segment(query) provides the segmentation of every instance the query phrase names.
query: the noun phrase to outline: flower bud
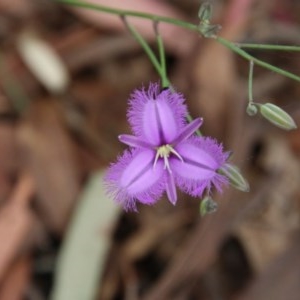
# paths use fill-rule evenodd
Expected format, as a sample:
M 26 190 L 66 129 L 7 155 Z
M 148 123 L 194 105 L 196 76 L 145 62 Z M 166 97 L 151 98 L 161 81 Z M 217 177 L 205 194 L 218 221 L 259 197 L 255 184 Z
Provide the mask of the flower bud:
M 210 21 L 212 14 L 212 7 L 211 3 L 207 2 L 203 2 L 199 9 L 198 16 L 201 22 L 202 21 Z
M 210 214 L 216 211 L 218 207 L 218 205 L 211 197 L 207 196 L 201 201 L 200 206 L 200 212 L 201 216 L 205 216 L 206 214 Z
M 251 103 L 249 103 L 247 107 L 246 111 L 249 116 L 253 116 L 257 114 L 257 110 L 258 111 L 256 106 Z
M 288 114 L 283 110 L 274 104 L 268 103 L 264 104 L 260 105 L 259 104 L 260 112 L 264 118 L 265 118 L 276 126 L 283 129 L 287 130 L 296 129 L 297 127 L 294 121 L 289 114 Z
M 198 14 L 200 21 L 198 28 L 203 37 L 210 38 L 214 38 L 221 28 L 221 25 L 215 24 L 210 24 L 210 20 L 212 15 L 212 7 L 210 3 L 208 2 L 204 2 L 200 7 Z
M 221 25 L 214 25 L 208 24 L 205 22 L 200 22 L 198 28 L 203 37 L 208 38 L 215 38 L 217 34 L 221 29 L 222 28 Z
M 250 189 L 249 184 L 246 180 L 241 174 L 239 170 L 235 165 L 228 163 L 219 169 L 219 172 L 224 175 L 228 178 L 231 185 L 235 188 L 239 190 L 244 192 L 248 192 Z

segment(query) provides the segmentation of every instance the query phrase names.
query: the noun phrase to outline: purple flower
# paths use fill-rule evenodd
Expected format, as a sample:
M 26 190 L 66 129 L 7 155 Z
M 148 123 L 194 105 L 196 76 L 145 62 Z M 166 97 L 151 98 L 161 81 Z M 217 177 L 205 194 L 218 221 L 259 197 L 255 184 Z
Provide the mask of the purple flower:
M 143 90 L 136 90 L 132 95 L 127 116 L 134 135 L 120 135 L 119 140 L 131 148 L 125 151 L 109 169 L 105 180 L 109 191 L 117 201 L 122 204 L 125 210 L 136 210 L 137 201 L 147 205 L 155 204 L 165 191 L 171 203 L 175 204 L 177 200 L 176 185 L 183 191 L 193 196 L 201 196 L 205 190 L 210 190 L 213 185 L 220 191 L 223 184 L 227 182 L 227 178 L 218 173 L 219 168 L 224 165 L 228 157 L 228 153 L 224 153 L 221 145 L 217 144 L 215 140 L 194 135 L 195 131 L 201 126 L 203 120 L 199 117 L 188 124 L 186 120 L 187 109 L 181 94 L 173 92 L 168 89 L 161 91 L 159 84 L 151 84 L 148 91 Z

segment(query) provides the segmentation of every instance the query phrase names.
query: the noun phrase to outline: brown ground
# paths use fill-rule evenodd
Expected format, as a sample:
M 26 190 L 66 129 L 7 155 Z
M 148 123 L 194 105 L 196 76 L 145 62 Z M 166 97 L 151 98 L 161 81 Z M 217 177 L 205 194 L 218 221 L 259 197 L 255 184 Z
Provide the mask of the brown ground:
M 249 118 L 246 113 L 248 63 L 213 41 L 201 39 L 194 33 L 184 31 L 166 36 L 167 58 L 170 78 L 177 89 L 185 94 L 192 116 L 204 116 L 203 134 L 215 136 L 229 150 L 234 150 L 233 162 L 239 166 L 251 185 L 250 193 L 242 193 L 229 188 L 221 195 L 214 195 L 220 209 L 215 213 L 201 218 L 199 214 L 199 199 L 192 199 L 182 194 L 175 208 L 164 199 L 153 207 L 139 207 L 139 213 L 125 213 L 104 195 L 98 171 L 104 169 L 124 149 L 117 139 L 118 134 L 129 132 L 126 117 L 127 99 L 132 90 L 158 78 L 149 61 L 140 47 L 130 35 L 116 26 L 117 18 L 103 23 L 68 8 L 50 1 L 0 0 L 0 169 L 0 300 L 35 300 L 50 299 L 50 294 L 59 289 L 69 289 L 70 296 L 52 298 L 64 300 L 137 300 L 214 300 L 223 299 L 246 300 L 300 300 L 300 133 L 298 129 L 288 133 L 274 127 L 260 117 Z M 223 25 L 222 36 L 235 41 L 299 45 L 300 4 L 296 1 L 214 1 L 215 18 Z M 300 125 L 300 84 L 255 66 L 254 95 L 256 102 L 273 102 L 285 109 Z M 22 35 L 29 44 L 32 38 L 44 41 L 61 59 L 70 78 L 69 83 L 55 89 L 33 73 L 31 67 L 21 58 L 20 41 Z M 253 55 L 300 75 L 299 54 L 290 52 L 250 51 Z M 171 1 L 164 1 L 190 22 L 197 22 L 198 1 Z M 59 270 L 70 279 L 69 286 L 58 276 Z M 89 214 L 85 209 L 91 199 L 97 199 Z M 89 186 L 92 174 L 99 179 L 99 185 Z M 57 260 L 63 248 L 66 254 L 61 260 Z M 94 244 L 98 250 L 90 252 L 89 246 Z M 94 198 L 84 192 L 94 190 Z M 86 252 L 75 251 L 86 246 Z M 84 231 L 77 230 L 86 224 Z M 86 225 L 89 221 L 96 221 L 91 225 Z

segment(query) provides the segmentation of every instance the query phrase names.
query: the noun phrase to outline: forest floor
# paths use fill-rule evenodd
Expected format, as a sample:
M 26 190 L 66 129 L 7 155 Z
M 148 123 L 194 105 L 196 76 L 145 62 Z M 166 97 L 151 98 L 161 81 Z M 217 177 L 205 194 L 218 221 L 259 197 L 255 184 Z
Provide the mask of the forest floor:
M 103 173 L 124 149 L 117 136 L 130 131 L 126 118 L 128 99 L 133 90 L 160 79 L 140 46 L 124 28 L 118 17 L 67 6 L 47 0 L 0 0 L 0 277 L 0 300 L 119 300 L 222 300 L 300 300 L 300 130 L 288 132 L 277 128 L 259 116 L 249 117 L 245 110 L 247 105 L 248 63 L 215 41 L 201 38 L 197 33 L 175 27 L 162 29 L 166 48 L 168 73 L 172 84 L 185 96 L 191 115 L 205 118 L 201 133 L 216 138 L 229 151 L 233 151 L 232 159 L 250 183 L 250 192 L 244 193 L 229 187 L 221 195 L 213 194 L 219 210 L 201 218 L 199 210 L 200 200 L 180 193 L 177 205 L 173 206 L 165 197 L 153 206 L 138 205 L 139 212 L 124 212 L 103 190 Z M 300 45 L 300 4 L 296 1 L 227 1 L 215 0 L 213 20 L 223 25 L 220 34 L 233 42 Z M 300 126 L 300 83 L 255 66 L 253 84 L 255 101 L 273 103 L 283 108 Z M 128 0 L 128 9 L 136 7 L 140 11 L 155 11 L 160 15 L 174 16 L 197 24 L 199 1 L 148 1 Z M 252 50 L 252 55 L 296 74 L 300 74 L 300 54 L 295 52 Z M 136 27 L 156 51 L 151 22 L 135 19 Z M 52 55 L 61 62 L 61 71 L 52 75 Z M 105 6 L 118 5 L 118 1 L 93 0 Z

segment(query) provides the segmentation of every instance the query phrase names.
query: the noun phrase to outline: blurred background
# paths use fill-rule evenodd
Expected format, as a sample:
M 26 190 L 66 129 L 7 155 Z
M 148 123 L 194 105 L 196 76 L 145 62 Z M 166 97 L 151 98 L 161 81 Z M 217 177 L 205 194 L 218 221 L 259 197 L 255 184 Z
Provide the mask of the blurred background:
M 214 137 L 224 144 L 225 149 L 233 151 L 232 162 L 238 165 L 252 187 L 249 193 L 237 192 L 230 187 L 221 195 L 213 195 L 220 208 L 214 213 L 200 218 L 199 207 L 200 199 L 192 199 L 181 193 L 175 208 L 164 198 L 153 207 L 139 206 L 139 213 L 126 213 L 104 194 L 102 179 L 107 167 L 125 147 L 116 139 L 120 133 L 130 133 L 126 118 L 127 100 L 132 91 L 159 79 L 143 50 L 124 28 L 118 17 L 62 5 L 49 0 L 0 0 L 0 300 L 138 300 L 226 300 L 300 300 L 300 130 L 288 132 L 276 128 L 258 116 L 250 118 L 246 115 L 248 63 L 212 40 L 205 40 L 195 33 L 172 26 L 158 25 L 165 41 L 169 76 L 176 89 L 185 94 L 192 117 L 204 116 L 203 133 Z M 214 22 L 222 24 L 220 35 L 232 41 L 294 45 L 300 45 L 300 2 L 295 0 L 279 1 L 257 0 L 213 0 Z M 255 66 L 254 71 L 254 98 L 257 103 L 272 102 L 283 108 L 300 124 L 300 83 Z M 142 11 L 178 18 L 197 24 L 200 1 L 92 0 L 98 4 Z M 253 56 L 300 75 L 300 53 L 290 52 L 248 50 Z M 151 21 L 129 19 L 156 50 Z

